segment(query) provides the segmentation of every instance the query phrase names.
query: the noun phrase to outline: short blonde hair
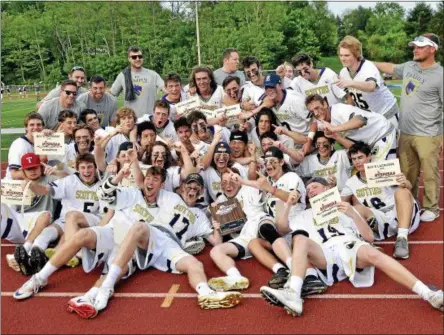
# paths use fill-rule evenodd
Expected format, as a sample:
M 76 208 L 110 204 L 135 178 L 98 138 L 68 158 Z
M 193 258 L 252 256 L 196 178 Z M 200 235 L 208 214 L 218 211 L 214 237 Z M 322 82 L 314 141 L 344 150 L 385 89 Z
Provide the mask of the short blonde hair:
M 137 117 L 135 111 L 132 109 L 127 107 L 123 107 L 119 109 L 116 114 L 116 123 L 119 124 L 120 124 L 121 117 L 122 118 L 128 116 L 129 116 L 133 117 L 135 124 L 137 121 Z
M 343 40 L 339 43 L 338 48 L 338 56 L 340 52 L 340 48 L 342 48 L 350 50 L 353 55 L 360 61 L 363 58 L 362 53 L 362 45 L 360 41 L 354 37 L 349 35 L 345 36 Z

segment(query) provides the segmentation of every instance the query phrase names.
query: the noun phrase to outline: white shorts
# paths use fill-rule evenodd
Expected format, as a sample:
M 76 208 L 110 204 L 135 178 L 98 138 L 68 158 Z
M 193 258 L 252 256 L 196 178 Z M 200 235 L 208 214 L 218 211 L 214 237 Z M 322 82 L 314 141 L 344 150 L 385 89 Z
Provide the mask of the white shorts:
M 385 160 L 396 159 L 396 149 L 397 145 L 396 136 L 396 129 L 393 129 L 391 133 L 379 140 L 373 145 L 371 155 L 371 162 L 383 161 Z
M 89 227 L 94 227 L 99 225 L 101 218 L 97 215 L 89 213 L 85 213 L 80 211 L 77 211 L 82 214 L 83 214 L 86 219 L 87 223 L 88 223 Z M 53 224 L 57 225 L 64 231 L 65 224 L 66 222 L 65 220 L 66 212 L 65 215 L 64 215 L 60 217 L 55 221 L 54 220 Z
M 369 245 L 368 243 L 351 236 L 347 236 L 345 235 L 332 238 L 324 244 L 321 245 L 327 264 L 326 270 L 316 269 L 322 281 L 331 286 L 336 282 L 338 282 L 348 278 L 354 287 L 369 287 L 373 285 L 374 281 L 374 273 L 375 269 L 373 266 L 358 270 L 356 267 L 356 261 L 358 249 L 364 245 Z
M 9 207 L 8 205 L 1 203 L 1 238 L 9 241 L 13 243 L 23 244 L 27 235 L 34 227 L 36 222 L 40 215 L 46 213 L 50 213 L 49 211 L 35 212 L 24 213 L 22 219 L 22 215 Z
M 105 226 L 99 226 L 88 228 L 86 228 L 92 231 L 96 234 L 96 244 L 95 249 L 92 250 L 85 247 L 82 248 L 82 265 L 85 272 L 88 273 L 102 263 L 106 262 L 110 256 L 113 251 L 115 245 L 114 241 L 113 230 L 112 226 L 107 225 Z
M 186 253 L 179 244 L 166 233 L 148 224 L 149 230 L 149 237 L 148 248 L 147 250 L 139 248 L 136 249 L 135 253 L 138 269 L 145 270 L 152 267 L 164 272 L 182 273 L 175 268 L 178 261 L 185 257 L 190 256 L 190 254 Z
M 396 235 L 398 231 L 398 221 L 397 217 L 396 204 L 393 209 L 387 212 L 383 212 L 374 208 L 370 208 L 377 221 L 377 225 L 373 228 L 374 236 L 376 240 L 383 240 L 392 236 Z M 413 233 L 418 227 L 420 222 L 420 209 L 417 201 L 413 199 L 414 205 L 412 209 L 411 220 L 409 228 L 409 234 Z

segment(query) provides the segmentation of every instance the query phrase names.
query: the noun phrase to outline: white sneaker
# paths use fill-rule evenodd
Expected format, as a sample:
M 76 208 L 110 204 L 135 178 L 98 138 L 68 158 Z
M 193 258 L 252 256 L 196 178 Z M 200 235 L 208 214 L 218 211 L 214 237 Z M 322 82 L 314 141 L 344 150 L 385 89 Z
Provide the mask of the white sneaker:
M 18 290 L 14 292 L 13 297 L 16 299 L 20 300 L 28 298 L 32 296 L 37 293 L 40 289 L 47 285 L 47 280 L 43 281 L 39 279 L 36 275 L 33 275 L 30 279 L 23 284 Z
M 8 266 L 12 268 L 13 270 L 17 272 L 22 272 L 20 271 L 20 267 L 19 265 L 15 259 L 14 254 L 7 254 L 6 257 L 7 262 Z
M 112 296 L 114 292 L 115 291 L 111 288 L 100 287 L 97 295 L 94 302 L 94 306 L 97 311 L 100 311 L 106 308 L 108 301 Z
M 212 309 L 227 308 L 231 308 L 241 303 L 242 299 L 241 293 L 237 292 L 219 292 L 213 291 L 209 294 L 205 295 L 198 295 L 198 303 L 202 309 Z
M 260 290 L 262 294 L 266 301 L 273 305 L 279 306 L 284 308 L 287 312 L 289 314 L 293 316 L 298 316 L 302 315 L 303 309 L 303 299 L 295 293 L 292 289 L 288 287 L 284 287 L 283 289 L 273 289 L 267 286 L 262 286 Z
M 98 312 L 94 306 L 94 299 L 93 299 L 86 295 L 82 296 L 80 296 L 73 298 L 68 302 L 68 306 L 67 308 L 68 312 L 73 312 L 77 313 L 80 317 L 87 319 L 91 319 L 95 317 L 98 313 Z
M 431 222 L 435 220 L 440 215 L 438 215 L 433 212 L 429 210 L 424 210 L 420 217 L 420 220 L 424 222 Z
M 434 292 L 428 301 L 434 308 L 444 312 L 444 298 L 443 291 L 441 290 Z
M 249 286 L 249 282 L 248 278 L 242 276 L 238 277 L 222 276 L 223 277 L 219 277 L 211 278 L 208 282 L 208 284 L 212 289 L 217 290 L 227 291 L 234 290 L 240 290 L 247 289 Z

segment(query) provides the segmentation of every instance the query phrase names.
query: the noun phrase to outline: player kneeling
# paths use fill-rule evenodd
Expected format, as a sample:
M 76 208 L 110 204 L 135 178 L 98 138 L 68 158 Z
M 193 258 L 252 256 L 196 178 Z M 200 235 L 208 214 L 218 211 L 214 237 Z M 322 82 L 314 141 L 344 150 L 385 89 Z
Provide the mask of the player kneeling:
M 329 285 L 346 278 L 356 287 L 368 287 L 373 285 L 375 266 L 391 278 L 419 295 L 437 309 L 443 311 L 443 290 L 432 291 L 396 260 L 386 255 L 360 239 L 361 237 L 370 242 L 374 241 L 373 232 L 366 222 L 351 205 L 342 201 L 338 206 L 339 211 L 344 213 L 322 225 L 315 225 L 311 208 L 291 219 L 290 226 L 293 231 L 293 260 L 289 285 L 280 291 L 266 286 L 261 288 L 261 292 L 267 301 L 286 309 L 288 313 L 294 316 L 300 316 L 303 311 L 303 301 L 301 297 L 301 290 L 304 276 L 308 262 L 312 263 L 317 269 L 322 279 Z M 328 189 L 328 184 L 326 180 L 321 178 L 313 178 L 307 184 L 307 192 L 309 199 L 320 194 Z M 287 216 L 291 206 L 297 196 L 293 194 L 286 203 L 284 216 Z

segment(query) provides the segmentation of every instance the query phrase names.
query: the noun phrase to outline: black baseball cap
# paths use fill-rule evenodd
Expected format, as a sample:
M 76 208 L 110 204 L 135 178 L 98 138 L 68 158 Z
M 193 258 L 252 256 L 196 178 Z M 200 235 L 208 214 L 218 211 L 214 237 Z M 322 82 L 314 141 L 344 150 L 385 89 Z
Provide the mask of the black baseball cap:
M 121 143 L 119 147 L 118 154 L 122 151 L 126 151 L 133 148 L 133 143 L 128 141 Z
M 194 182 L 198 183 L 201 187 L 204 187 L 204 181 L 202 177 L 197 173 L 191 173 L 185 178 L 184 183 L 186 184 L 190 184 L 188 183 Z
M 238 130 L 231 132 L 230 138 L 230 142 L 234 140 L 238 140 L 244 142 L 246 145 L 248 142 L 248 137 L 246 133 L 243 131 Z
M 275 147 L 269 147 L 264 154 L 264 158 L 270 157 L 274 157 L 280 159 L 284 159 L 284 157 L 283 153 L 279 148 Z
M 215 149 L 214 154 L 221 153 L 223 153 L 230 154 L 231 152 L 230 146 L 225 142 L 222 142 L 222 141 L 217 144 Z

